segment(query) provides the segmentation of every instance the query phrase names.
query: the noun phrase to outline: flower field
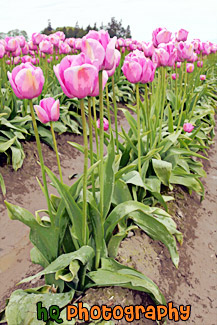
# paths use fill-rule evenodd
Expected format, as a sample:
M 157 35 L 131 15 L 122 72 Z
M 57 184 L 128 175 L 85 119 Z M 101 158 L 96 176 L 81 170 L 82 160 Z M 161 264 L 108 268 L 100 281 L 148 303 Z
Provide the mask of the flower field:
M 168 301 L 155 282 L 155 278 L 147 275 L 145 268 L 141 271 L 126 265 L 117 257 L 128 234 L 138 234 L 138 230 L 150 237 L 153 243 L 159 242 L 177 270 L 182 262 L 178 253 L 184 240 L 182 231 L 169 207 L 173 203 L 177 187 L 199 197 L 202 202 L 207 195 L 201 178 L 206 176 L 202 162 L 208 160 L 208 148 L 214 143 L 215 113 L 217 101 L 217 45 L 210 42 L 201 42 L 198 38 L 188 42 L 188 32 L 182 29 L 174 34 L 163 27 L 153 30 L 151 42 L 141 42 L 131 39 L 111 38 L 105 30 L 91 31 L 81 39 L 66 38 L 63 32 L 57 32 L 48 36 L 34 32 L 29 43 L 22 36 L 0 40 L 0 157 L 16 171 L 23 167 L 25 156 L 22 144 L 36 140 L 38 162 L 42 179 L 37 178 L 38 184 L 47 204 L 41 206 L 39 201 L 35 214 L 7 199 L 7 189 L 3 177 L 0 173 L 0 185 L 10 219 L 20 221 L 30 229 L 29 238 L 33 245 L 30 256 L 33 263 L 41 266 L 41 271 L 24 279 L 20 283 L 29 283 L 40 277 L 44 279 L 44 285 L 13 292 L 0 319 L 10 325 L 21 324 L 39 324 L 35 311 L 36 304 L 41 301 L 48 310 L 53 305 L 59 305 L 63 324 L 70 324 L 65 315 L 67 306 L 92 287 L 121 287 L 147 293 L 155 305 L 167 305 Z M 57 134 L 72 133 L 82 136 L 82 145 L 74 140 L 67 143 L 80 152 L 83 158 L 82 174 L 76 174 L 70 186 L 63 181 L 63 169 L 56 139 Z M 45 163 L 46 158 L 42 150 L 42 142 L 51 147 L 55 153 L 57 174 L 53 172 Z M 167 323 L 162 313 L 157 324 Z M 43 324 L 55 324 L 51 319 L 46 320 Z M 120 121 L 120 113 L 125 122 Z M 103 323 L 116 324 L 108 321 Z

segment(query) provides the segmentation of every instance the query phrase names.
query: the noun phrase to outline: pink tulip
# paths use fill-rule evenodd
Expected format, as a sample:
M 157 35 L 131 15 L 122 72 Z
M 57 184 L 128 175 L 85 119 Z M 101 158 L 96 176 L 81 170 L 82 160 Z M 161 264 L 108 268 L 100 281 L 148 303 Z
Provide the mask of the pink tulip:
M 53 44 L 49 41 L 45 40 L 41 42 L 40 41 L 39 48 L 42 53 L 51 54 L 53 53 Z
M 32 41 L 34 45 L 39 45 L 44 39 L 45 38 L 43 34 L 37 33 L 33 33 L 32 36 Z
M 103 118 L 103 123 L 104 131 L 107 131 L 109 127 L 109 123 L 107 119 L 105 118 Z M 100 129 L 100 119 L 98 119 L 97 122 L 97 128 Z
M 18 40 L 19 44 L 19 45 L 22 49 L 25 45 L 26 43 L 25 37 L 23 36 L 17 36 L 16 39 Z
M 119 51 L 115 49 L 115 59 L 113 67 L 111 70 L 107 70 L 108 77 L 112 77 L 110 76 L 114 75 L 116 68 L 119 66 L 121 55 Z
M 37 50 L 37 45 L 33 44 L 33 41 L 29 41 L 28 43 L 29 49 L 33 51 L 33 50 Z
M 180 29 L 176 34 L 176 39 L 178 42 L 182 41 L 186 41 L 188 36 L 188 34 L 189 32 L 184 29 Z
M 158 28 L 154 30 L 152 34 L 152 41 L 155 47 L 159 47 L 157 46 L 161 43 L 166 43 L 170 42 L 172 33 L 170 32 L 165 28 Z
M 193 55 L 194 45 L 192 43 L 184 42 L 180 41 L 182 42 L 179 42 L 177 46 L 178 60 L 181 61 L 189 60 L 192 56 Z
M 39 96 L 41 94 L 44 83 L 44 77 L 41 68 L 33 66 L 31 63 L 23 63 L 13 69 L 11 74 L 8 70 L 8 77 L 13 90 L 16 96 L 21 99 L 32 99 Z
M 123 72 L 126 78 L 132 83 L 139 83 L 137 82 L 146 83 L 151 82 L 153 81 L 156 68 L 156 65 L 149 59 L 145 57 L 144 53 L 138 50 L 135 50 L 126 56 L 125 59 L 122 69 Z
M 60 111 L 60 105 L 59 100 L 54 101 L 56 100 L 55 99 L 51 97 L 47 98 L 45 98 L 40 101 L 39 105 L 34 105 L 34 108 L 39 119 L 43 124 L 47 123 L 51 121 L 56 121 L 59 119 Z
M 155 49 L 155 50 L 152 57 L 153 62 L 156 63 L 158 67 L 161 66 L 170 66 L 170 67 L 174 66 L 175 62 L 177 59 L 177 50 L 172 43 L 164 44 L 163 43 L 159 45 L 158 49 Z
M 194 64 L 190 63 L 187 63 L 186 68 L 186 69 L 188 73 L 192 73 L 194 70 Z
M 200 80 L 202 81 L 206 80 L 206 75 L 200 75 Z
M 90 94 L 89 95 L 89 96 L 94 97 L 99 96 L 99 80 L 98 78 L 94 89 L 93 88 L 93 92 Z M 103 82 L 102 81 L 103 91 L 108 80 L 108 71 L 106 71 L 104 70 L 102 74 L 102 78 Z
M 0 43 L 0 59 L 4 57 L 5 53 L 5 49 L 4 45 Z
M 71 47 L 66 43 L 62 42 L 59 46 L 59 54 L 69 54 L 71 51 Z
M 20 56 L 21 52 L 21 49 L 19 45 L 16 50 L 12 52 L 11 53 L 11 54 L 13 57 Z
M 59 35 L 54 34 L 50 34 L 52 35 L 49 35 L 49 40 L 53 45 L 55 47 L 59 47 L 60 39 L 58 36 Z
M 181 66 L 181 62 L 177 62 L 177 68 L 180 68 Z
M 152 57 L 152 56 L 154 52 L 155 48 L 152 42 L 147 43 L 143 42 L 142 44 L 142 48 L 146 57 Z
M 189 58 L 189 62 L 193 62 L 192 63 L 197 61 L 198 59 L 198 57 L 196 53 L 193 53 L 190 59 Z
M 60 31 L 58 31 L 54 34 L 57 36 L 58 36 L 61 41 L 64 41 L 65 40 L 65 36 L 64 32 Z
M 17 39 L 12 37 L 6 37 L 5 40 L 6 43 L 5 50 L 9 52 L 13 52 L 17 50 L 16 49 L 19 47 L 19 43 Z
M 198 61 L 197 63 L 197 67 L 202 68 L 203 66 L 203 61 Z
M 175 80 L 179 78 L 179 74 L 174 73 L 173 75 L 172 73 L 172 79 Z
M 81 50 L 91 59 L 94 65 L 98 67 L 99 70 L 111 70 L 114 64 L 115 56 L 115 52 L 116 36 L 111 39 L 107 31 L 101 30 L 99 32 L 93 31 L 89 31 L 89 33 L 83 38 L 81 46 Z
M 190 133 L 191 133 L 194 128 L 194 126 L 190 123 L 184 123 L 183 128 L 184 131 Z
M 26 55 L 21 58 L 23 64 L 24 63 L 31 62 L 32 60 L 32 58 L 30 56 Z
M 98 79 L 98 69 L 93 65 L 88 57 L 83 53 L 77 55 L 73 55 L 64 57 L 58 66 L 54 66 L 54 71 L 63 91 L 67 96 L 71 98 L 75 97 L 79 98 L 83 98 L 92 94 L 96 86 Z
M 20 56 L 16 56 L 18 57 L 14 57 L 13 62 L 14 66 L 15 65 L 19 64 L 21 60 Z
M 68 45 L 72 48 L 74 47 L 75 39 L 76 38 L 69 38 L 64 41 L 67 42 Z
M 22 54 L 24 55 L 27 55 L 29 52 L 29 46 L 27 42 L 24 47 L 20 50 L 22 50 Z

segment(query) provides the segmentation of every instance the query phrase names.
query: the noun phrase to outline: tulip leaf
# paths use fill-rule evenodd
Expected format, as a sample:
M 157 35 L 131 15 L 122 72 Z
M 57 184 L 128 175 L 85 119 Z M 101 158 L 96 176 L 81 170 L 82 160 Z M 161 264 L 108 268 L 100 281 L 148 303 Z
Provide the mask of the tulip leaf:
M 153 168 L 156 174 L 159 179 L 164 185 L 169 186 L 169 181 L 172 169 L 172 164 L 166 161 L 154 159 L 152 159 L 152 162 Z

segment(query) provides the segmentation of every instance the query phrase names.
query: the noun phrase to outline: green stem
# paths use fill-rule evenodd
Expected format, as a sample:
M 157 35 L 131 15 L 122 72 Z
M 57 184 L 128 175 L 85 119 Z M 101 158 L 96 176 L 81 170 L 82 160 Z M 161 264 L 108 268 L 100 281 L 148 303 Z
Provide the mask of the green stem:
M 100 151 L 99 155 L 100 157 L 99 172 L 100 192 L 100 211 L 102 220 L 103 220 L 104 200 L 104 181 L 103 168 L 103 164 L 104 144 L 104 129 L 103 120 L 104 116 L 103 101 L 103 90 L 102 75 L 102 71 L 99 71 L 99 96 L 100 116 Z
M 115 121 L 115 125 L 116 141 L 116 151 L 118 155 L 119 149 L 118 133 L 118 129 L 117 114 L 117 106 L 115 92 L 115 86 L 114 75 L 110 78 L 112 78 L 112 84 L 113 100 L 114 109 Z
M 175 83 L 175 89 L 176 99 L 176 103 L 175 112 L 177 112 L 178 106 L 178 94 L 177 79 L 177 73 L 178 75 L 177 70 L 177 61 L 175 64 L 175 72 L 176 76 Z
M 97 121 L 96 110 L 95 101 L 95 97 L 92 98 L 93 107 L 94 121 L 93 125 L 94 124 L 95 135 L 96 141 L 97 155 L 99 161 L 99 147 L 98 136 Z
M 112 132 L 111 122 L 110 109 L 109 96 L 107 82 L 105 86 L 106 90 L 106 94 L 107 110 L 109 125 L 109 126 L 110 136 Z
M 159 129 L 159 133 L 158 144 L 160 143 L 161 139 L 162 129 L 163 119 L 164 111 L 164 107 L 166 92 L 166 84 L 165 71 L 165 67 L 160 67 L 162 68 L 161 73 L 162 71 L 162 94 L 163 94 L 162 98 L 162 102 L 160 106 L 161 107 L 160 122 Z
M 147 119 L 147 131 L 151 132 L 150 131 L 150 114 L 149 107 L 148 92 L 148 88 L 146 83 L 145 85 L 145 95 L 146 103 Z M 151 143 L 149 143 L 151 139 L 150 138 L 150 134 L 151 133 L 147 134 L 147 153 L 149 152 L 150 146 L 149 148 L 150 144 Z
M 94 163 L 93 152 L 93 138 L 92 121 L 91 103 L 91 97 L 88 97 L 88 112 L 89 130 L 89 141 L 90 153 L 90 157 L 91 167 Z M 94 175 L 93 171 L 91 175 L 92 185 L 92 192 L 95 199 L 95 182 Z
M 53 224 L 54 226 L 54 220 L 51 208 L 50 198 L 49 197 L 46 178 L 45 172 L 44 163 L 41 146 L 40 140 L 38 132 L 37 125 L 34 112 L 32 100 L 29 100 L 30 108 L 32 119 L 33 126 L 35 135 L 36 141 L 39 157 L 42 174 L 42 177 L 44 186 L 45 194 L 47 202 L 48 210 L 52 226 Z
M 82 232 L 83 242 L 85 246 L 87 243 L 87 218 L 87 181 L 88 161 L 88 140 L 87 135 L 86 120 L 85 115 L 84 98 L 80 99 L 80 104 L 82 120 L 83 133 L 84 149 L 84 160 L 83 179 L 83 213 L 82 228 Z
M 59 154 L 58 152 L 56 139 L 54 130 L 53 126 L 53 122 L 51 121 L 50 120 L 50 124 L 52 136 L 53 140 L 54 148 L 56 155 L 57 162 L 60 178 L 61 182 L 63 185 L 63 180 L 61 167 L 60 163 Z
M 186 94 L 187 80 L 187 61 L 185 61 L 185 69 L 184 67 L 185 72 L 184 70 L 185 76 L 185 80 L 184 89 L 182 102 L 181 107 L 181 111 L 179 117 L 177 128 L 177 132 L 179 128 L 182 120 L 182 118 L 184 106 Z
M 137 138 L 138 142 L 138 170 L 141 176 L 141 151 L 140 134 L 141 129 L 140 124 L 140 104 L 139 87 L 139 83 L 137 83 L 136 86 L 136 90 L 137 106 L 137 124 L 138 140 Z

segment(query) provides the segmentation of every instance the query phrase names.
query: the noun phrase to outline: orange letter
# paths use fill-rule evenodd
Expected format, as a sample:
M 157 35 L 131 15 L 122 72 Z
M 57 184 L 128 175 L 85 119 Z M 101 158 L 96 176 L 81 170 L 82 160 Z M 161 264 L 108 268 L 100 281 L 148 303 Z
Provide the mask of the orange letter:
M 142 313 L 145 313 L 145 309 L 144 306 L 136 305 L 135 308 L 135 318 L 136 320 L 140 320 L 140 309 Z
M 124 308 L 125 318 L 127 322 L 131 322 L 134 321 L 134 306 L 130 305 L 132 306 L 127 306 Z
M 191 310 L 191 305 L 186 305 L 185 309 L 187 310 L 184 310 L 184 306 L 182 305 L 181 304 L 179 310 L 181 314 L 180 315 L 181 320 L 185 321 L 189 319 L 190 318 Z M 185 315 L 185 316 L 183 315 L 184 313 Z
M 85 307 L 83 307 L 83 303 L 81 302 L 79 302 L 78 305 L 78 312 L 79 314 L 78 319 L 80 320 L 89 321 L 89 316 L 88 309 Z M 83 316 L 84 313 L 84 318 Z
M 154 306 L 150 305 L 148 307 L 147 305 L 145 316 L 145 318 L 153 320 L 156 320 L 156 311 Z
M 163 305 L 158 305 L 157 308 L 157 320 L 160 321 L 167 315 L 167 307 Z M 163 313 L 161 313 L 161 311 L 163 308 Z
M 67 308 L 67 317 L 66 317 L 68 321 L 69 321 L 73 320 L 71 319 L 77 316 L 78 312 L 77 306 L 73 305 L 68 305 Z M 72 311 L 72 310 L 74 310 L 73 314 Z
M 95 320 L 99 320 L 101 316 L 101 311 L 99 306 L 95 305 L 91 307 L 90 311 L 90 315 L 91 319 Z M 96 316 L 95 313 L 93 312 L 97 311 L 97 312 Z
M 168 315 L 169 320 L 174 320 L 175 322 L 179 320 L 179 313 L 176 307 L 173 307 L 173 303 L 171 302 L 168 303 L 168 310 L 169 308 Z M 174 317 L 173 319 L 173 315 L 174 313 Z
M 120 320 L 122 319 L 124 314 L 123 312 L 123 308 L 120 306 L 118 305 L 114 307 L 113 310 L 113 318 L 116 320 Z M 119 310 L 119 315 L 117 315 L 117 310 Z
M 111 320 L 112 315 L 111 308 L 112 307 L 107 307 L 106 305 L 102 305 L 102 316 L 103 320 L 107 321 Z

